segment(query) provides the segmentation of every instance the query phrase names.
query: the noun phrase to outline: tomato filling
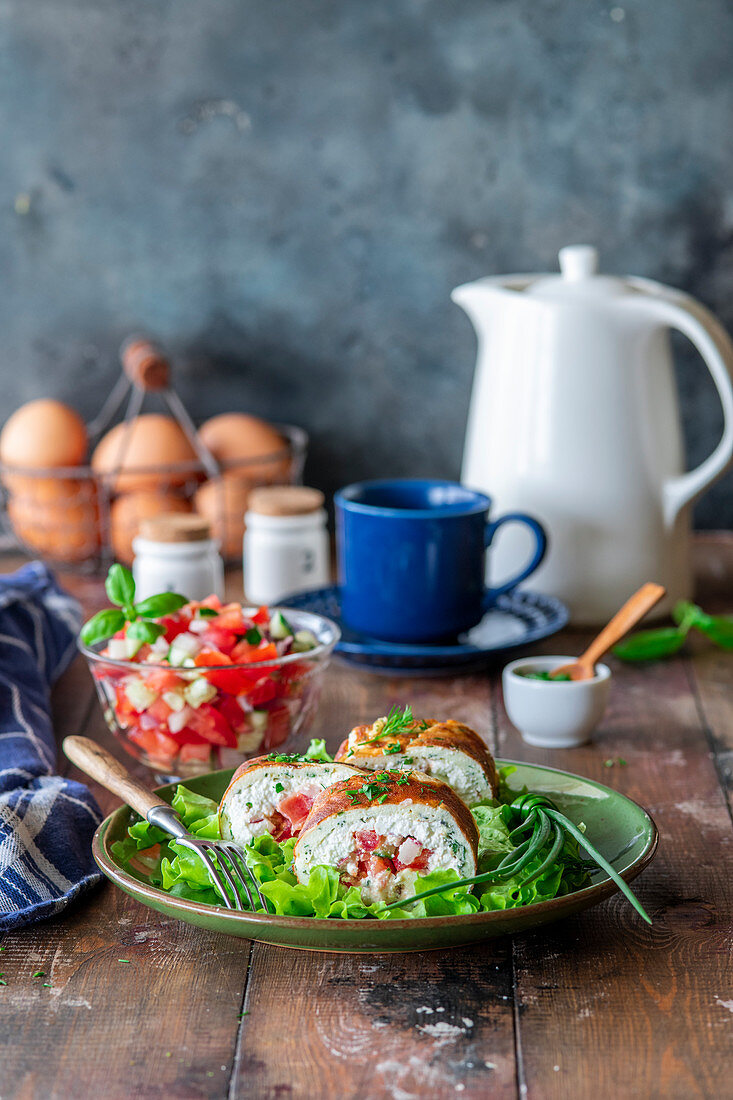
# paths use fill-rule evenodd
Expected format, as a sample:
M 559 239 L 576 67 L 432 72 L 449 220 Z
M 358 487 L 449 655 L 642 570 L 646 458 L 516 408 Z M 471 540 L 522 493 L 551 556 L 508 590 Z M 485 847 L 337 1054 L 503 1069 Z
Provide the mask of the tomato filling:
M 424 873 L 428 868 L 432 850 L 425 847 L 413 837 L 398 838 L 379 835 L 374 829 L 355 834 L 355 846 L 350 856 L 343 860 L 339 866 L 342 881 L 348 885 L 356 885 L 385 874 L 395 875 L 404 870 Z
M 267 830 L 276 841 L 281 842 L 298 836 L 312 806 L 315 796 L 301 791 L 294 791 L 286 795 L 278 804 L 277 808 L 265 818 L 250 823 L 256 825 L 267 819 L 271 827 Z

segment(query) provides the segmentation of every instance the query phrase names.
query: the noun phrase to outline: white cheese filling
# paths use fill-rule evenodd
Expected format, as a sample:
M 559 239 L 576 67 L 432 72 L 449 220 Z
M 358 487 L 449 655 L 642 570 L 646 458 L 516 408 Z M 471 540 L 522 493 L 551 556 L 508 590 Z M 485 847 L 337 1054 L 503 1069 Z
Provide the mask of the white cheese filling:
M 421 771 L 447 784 L 469 806 L 493 797 L 493 793 L 485 774 L 479 763 L 467 754 L 458 749 L 433 746 L 425 746 L 392 755 L 387 754 L 377 757 L 359 754 L 359 745 L 349 744 L 354 750 L 353 756 L 348 757 L 348 762 L 358 767 L 373 771 L 380 771 L 385 769 Z
M 220 817 L 223 837 L 245 845 L 254 837 L 273 832 L 276 826 L 271 818 L 284 798 L 293 793 L 304 794 L 313 800 L 325 789 L 337 781 L 347 779 L 356 773 L 355 767 L 343 764 L 315 764 L 307 768 L 295 768 L 274 763 L 272 767 L 266 766 L 258 768 L 243 776 L 226 796 L 221 808 Z
M 294 868 L 298 881 L 307 882 L 312 868 L 321 865 L 334 866 L 352 876 L 356 873 L 357 867 L 354 855 L 358 845 L 356 835 L 362 832 L 375 832 L 399 848 L 409 837 L 431 853 L 424 875 L 438 869 L 454 869 L 460 877 L 470 877 L 476 873 L 476 864 L 470 844 L 453 817 L 445 808 L 415 804 L 408 799 L 399 804 L 377 805 L 349 810 L 330 816 L 302 835 L 295 848 Z M 395 874 L 384 870 L 360 885 L 363 899 L 382 900 L 388 896 L 400 896 L 414 882 L 415 872 L 406 869 Z

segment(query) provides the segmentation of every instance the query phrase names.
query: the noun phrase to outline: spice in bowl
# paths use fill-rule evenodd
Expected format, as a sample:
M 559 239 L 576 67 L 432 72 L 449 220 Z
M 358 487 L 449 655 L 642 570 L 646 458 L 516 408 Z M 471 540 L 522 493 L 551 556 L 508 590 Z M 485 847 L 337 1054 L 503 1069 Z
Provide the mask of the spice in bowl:
M 572 681 L 566 673 L 563 679 L 551 677 L 552 671 L 573 660 L 569 657 L 552 656 L 533 658 L 520 658 L 504 667 L 502 678 L 505 708 L 512 723 L 520 732 L 524 740 L 531 745 L 550 748 L 563 748 L 579 746 L 587 742 L 606 709 L 612 673 L 607 666 L 600 663 L 595 666 L 595 675 L 590 679 Z

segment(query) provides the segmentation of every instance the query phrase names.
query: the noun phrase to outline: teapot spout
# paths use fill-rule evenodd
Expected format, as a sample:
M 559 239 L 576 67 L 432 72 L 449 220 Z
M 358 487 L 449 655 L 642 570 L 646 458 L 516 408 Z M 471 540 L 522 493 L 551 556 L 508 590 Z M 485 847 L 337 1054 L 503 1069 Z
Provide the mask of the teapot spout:
M 486 277 L 473 282 L 460 285 L 451 292 L 451 299 L 465 311 L 478 331 L 483 330 L 491 321 L 495 310 L 506 303 L 508 296 L 515 300 L 521 297 L 515 293 L 523 287 L 519 285 L 513 285 L 503 278 Z

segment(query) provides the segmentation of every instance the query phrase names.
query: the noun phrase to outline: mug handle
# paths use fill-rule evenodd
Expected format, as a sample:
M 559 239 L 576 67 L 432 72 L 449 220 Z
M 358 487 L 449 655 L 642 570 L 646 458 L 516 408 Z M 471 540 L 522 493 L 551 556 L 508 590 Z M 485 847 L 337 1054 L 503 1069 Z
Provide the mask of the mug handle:
M 528 526 L 534 535 L 536 542 L 534 552 L 528 564 L 513 577 L 498 586 L 486 589 L 484 597 L 484 605 L 486 609 L 493 605 L 497 597 L 513 589 L 536 570 L 544 558 L 547 548 L 547 535 L 542 525 L 534 518 L 524 513 L 518 512 L 507 513 L 492 521 L 486 523 L 484 543 L 486 548 L 490 546 L 497 531 L 504 523 L 515 522 Z

